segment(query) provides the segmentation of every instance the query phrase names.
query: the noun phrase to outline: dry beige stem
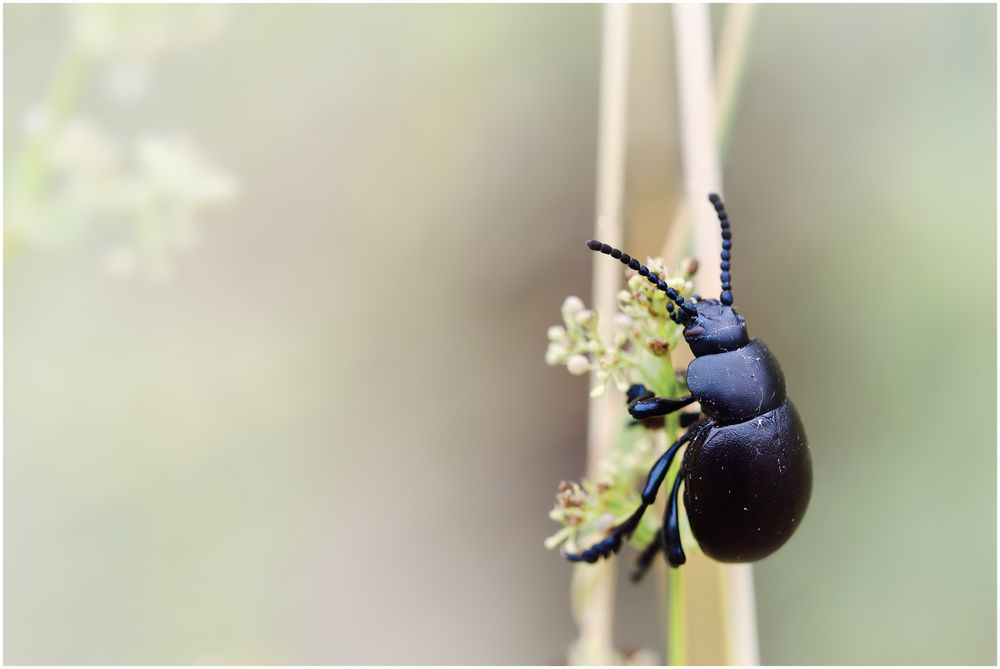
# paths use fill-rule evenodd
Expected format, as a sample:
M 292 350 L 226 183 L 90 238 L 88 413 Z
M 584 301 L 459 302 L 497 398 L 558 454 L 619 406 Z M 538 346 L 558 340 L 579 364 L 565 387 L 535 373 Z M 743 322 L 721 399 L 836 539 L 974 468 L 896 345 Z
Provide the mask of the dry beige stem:
M 688 204 L 688 214 L 693 224 L 695 257 L 706 263 L 719 257 L 721 240 L 714 211 L 704 200 L 709 192 L 721 192 L 721 174 L 718 149 L 715 91 L 712 62 L 710 17 L 708 5 L 680 4 L 673 7 L 678 74 L 678 93 L 680 112 L 682 154 L 686 200 Z M 715 568 L 715 584 L 707 584 L 709 590 L 714 586 L 722 596 L 721 616 L 726 632 L 726 661 L 731 664 L 759 664 L 753 591 L 752 571 L 749 565 L 721 566 Z M 697 289 L 703 295 L 718 294 L 720 286 L 717 272 L 702 271 L 696 275 Z M 699 570 L 708 578 L 712 578 L 712 570 Z M 706 559 L 700 556 L 692 556 L 692 563 Z
M 604 6 L 599 141 L 595 237 L 620 248 L 623 238 L 622 210 L 624 189 L 629 27 L 629 6 L 622 3 Z M 616 653 L 613 642 L 615 564 L 612 560 L 593 565 L 578 565 L 574 568 L 573 587 L 573 612 L 581 634 L 571 649 L 570 662 L 574 664 L 610 664 L 615 662 Z M 613 436 L 621 401 L 618 393 L 613 390 L 603 397 L 591 401 L 588 425 L 588 474 L 593 478 Z M 594 259 L 592 305 L 599 313 L 614 314 L 622 275 L 621 269 L 598 254 Z M 604 322 L 602 336 L 611 337 L 611 322 Z

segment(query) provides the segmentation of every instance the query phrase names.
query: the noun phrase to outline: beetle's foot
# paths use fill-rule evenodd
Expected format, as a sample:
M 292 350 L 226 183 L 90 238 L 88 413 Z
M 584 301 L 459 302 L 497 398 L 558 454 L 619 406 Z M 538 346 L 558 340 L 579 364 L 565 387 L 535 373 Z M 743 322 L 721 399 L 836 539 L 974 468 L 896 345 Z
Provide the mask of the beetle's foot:
M 606 558 L 614 554 L 620 549 L 623 539 L 629 537 L 637 527 L 648 505 L 643 504 L 624 522 L 612 529 L 611 533 L 604 539 L 579 553 L 563 553 L 564 558 L 572 562 L 580 562 L 595 563 L 602 557 Z
M 668 501 L 664 519 L 663 532 L 665 543 L 665 549 L 668 563 L 675 568 L 683 565 L 687 560 L 682 546 L 679 517 L 679 504 L 680 488 L 685 475 L 683 465 L 675 478 Z
M 614 533 L 603 540 L 578 554 L 564 553 L 564 557 L 571 562 L 580 562 L 595 563 L 602 557 L 606 558 L 614 554 L 620 549 L 622 537 L 619 533 Z
M 686 557 L 684 551 L 678 544 L 676 547 L 672 547 L 667 556 L 667 560 L 671 567 L 677 568 L 686 563 Z

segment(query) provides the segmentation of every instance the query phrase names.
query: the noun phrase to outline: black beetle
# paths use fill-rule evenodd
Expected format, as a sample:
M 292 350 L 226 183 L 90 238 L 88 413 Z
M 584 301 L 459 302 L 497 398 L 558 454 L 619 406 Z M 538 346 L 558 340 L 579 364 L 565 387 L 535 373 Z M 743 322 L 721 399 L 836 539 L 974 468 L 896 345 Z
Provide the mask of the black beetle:
M 684 326 L 683 334 L 695 357 L 687 369 L 688 398 L 657 398 L 642 385 L 631 386 L 627 395 L 629 413 L 638 421 L 669 414 L 697 401 L 702 409 L 688 429 L 653 465 L 642 493 L 642 504 L 626 521 L 612 529 L 607 538 L 578 554 L 565 554 L 570 561 L 595 562 L 616 552 L 652 503 L 679 448 L 688 444 L 668 501 L 660 537 L 641 553 L 633 579 L 638 580 L 661 548 L 674 568 L 685 562 L 678 522 L 678 494 L 684 483 L 684 502 L 692 533 L 705 554 L 722 562 L 748 562 L 765 558 L 784 544 L 800 523 L 810 498 L 812 482 L 811 458 L 801 420 L 786 395 L 784 378 L 778 362 L 761 340 L 749 339 L 744 318 L 732 307 L 730 262 L 731 236 L 729 220 L 721 199 L 715 194 L 709 195 L 722 227 L 722 291 L 719 300 L 688 300 L 629 255 L 593 239 L 587 247 L 618 259 L 662 290 L 677 306 L 667 302 L 672 319 Z

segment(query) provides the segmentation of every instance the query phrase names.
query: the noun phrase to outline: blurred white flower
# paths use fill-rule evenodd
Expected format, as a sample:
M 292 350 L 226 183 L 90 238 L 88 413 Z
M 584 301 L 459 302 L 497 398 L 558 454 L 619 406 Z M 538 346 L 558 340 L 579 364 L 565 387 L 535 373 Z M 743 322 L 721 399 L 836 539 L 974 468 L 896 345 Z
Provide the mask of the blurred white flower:
M 578 297 L 574 296 L 570 296 L 565 299 L 561 308 L 561 312 L 564 319 L 568 321 L 572 319 L 581 311 L 585 308 L 583 301 Z
M 194 204 L 212 204 L 232 199 L 236 194 L 236 184 L 231 177 L 211 164 L 189 140 L 183 137 L 166 138 L 149 136 L 139 140 L 136 147 L 136 157 L 145 185 L 157 193 L 168 193 L 181 200 Z
M 583 375 L 590 371 L 591 366 L 589 361 L 586 356 L 578 354 L 569 357 L 566 363 L 567 368 L 570 373 L 574 375 Z
M 154 60 L 167 51 L 181 51 L 213 40 L 227 24 L 229 8 L 212 5 L 88 5 L 68 6 L 71 49 L 51 81 L 46 103 L 30 107 L 21 118 L 25 141 L 13 158 L 11 169 L 6 173 L 5 239 L 17 248 L 26 243 L 42 247 L 68 246 L 87 236 L 97 237 L 111 246 L 105 253 L 105 267 L 111 275 L 122 276 L 141 270 L 154 280 L 168 277 L 175 253 L 191 248 L 198 240 L 198 217 L 204 208 L 231 200 L 239 192 L 234 178 L 211 161 L 185 136 L 164 137 L 140 133 L 136 139 L 123 138 L 73 111 L 89 84 L 98 84 L 113 102 L 128 103 L 138 100 L 149 90 Z
M 216 37 L 227 24 L 229 9 L 219 5 L 190 5 L 182 7 L 168 5 L 82 4 L 72 6 L 71 31 L 73 44 L 92 57 L 114 57 L 139 60 L 152 58 L 168 50 L 178 50 L 198 46 Z
M 119 60 L 109 65 L 103 79 L 103 86 L 106 93 L 113 101 L 124 104 L 134 103 L 143 97 L 149 88 L 151 75 L 149 66 L 139 61 L 129 60 Z
M 28 108 L 22 116 L 21 128 L 26 138 L 32 139 L 39 138 L 50 130 L 52 122 L 51 115 L 46 107 L 40 104 L 36 104 Z
M 92 177 L 105 174 L 117 167 L 119 156 L 119 150 L 114 141 L 94 124 L 86 119 L 79 118 L 71 120 L 60 128 L 50 142 L 46 143 L 47 157 L 52 167 L 57 170 L 74 172 Z
M 27 241 L 46 247 L 65 246 L 91 231 L 116 240 L 104 263 L 113 276 L 126 276 L 141 268 L 153 279 L 165 279 L 169 274 L 172 254 L 191 248 L 197 241 L 197 214 L 207 207 L 231 201 L 239 192 L 235 179 L 210 161 L 191 141 L 183 137 L 144 136 L 137 140 L 127 156 L 106 132 L 89 120 L 74 118 L 37 142 L 42 171 L 48 175 L 44 190 L 35 198 L 14 195 L 9 212 L 10 232 Z

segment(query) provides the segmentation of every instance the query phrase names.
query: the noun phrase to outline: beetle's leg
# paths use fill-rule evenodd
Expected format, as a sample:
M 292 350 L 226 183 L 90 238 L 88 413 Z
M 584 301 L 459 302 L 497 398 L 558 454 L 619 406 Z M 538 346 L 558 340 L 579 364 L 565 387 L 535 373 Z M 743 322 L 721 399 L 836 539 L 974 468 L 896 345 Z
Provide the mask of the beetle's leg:
M 671 567 L 678 567 L 686 562 L 686 560 L 681 541 L 679 519 L 679 490 L 684 477 L 684 470 L 682 466 L 676 477 L 667 504 L 663 525 L 663 530 L 666 547 L 667 559 Z
M 698 421 L 702 414 L 696 411 L 684 412 L 679 415 L 679 423 L 681 428 L 686 428 Z M 644 426 L 650 429 L 659 429 L 663 427 L 662 416 L 661 421 L 657 424 L 653 424 L 653 419 L 638 420 L 632 419 L 627 424 L 627 428 L 634 428 L 640 426 Z
M 672 398 L 661 398 L 641 399 L 630 403 L 628 409 L 633 418 L 641 420 L 647 418 L 666 415 L 676 411 L 694 402 L 694 397 L 688 395 L 688 397 L 676 399 Z
M 626 403 L 629 405 L 639 400 L 644 400 L 652 398 L 656 395 L 642 384 L 632 384 L 628 389 L 626 393 Z
M 679 398 L 681 399 L 656 398 L 654 393 L 641 384 L 634 384 L 627 390 L 626 399 L 629 411 L 634 420 L 628 425 L 633 426 L 643 424 L 649 427 L 661 427 L 661 424 L 652 425 L 648 419 L 660 417 L 678 410 L 694 402 L 694 397 Z M 687 427 L 698 420 L 701 412 L 686 412 L 681 414 L 680 421 L 681 427 Z
M 608 537 L 578 554 L 565 553 L 564 557 L 570 561 L 577 562 L 583 561 L 591 563 L 595 562 L 602 557 L 606 557 L 616 552 L 620 548 L 622 539 L 629 537 L 638 525 L 645 511 L 655 500 L 657 491 L 664 481 L 667 472 L 679 448 L 692 437 L 697 425 L 688 430 L 662 454 L 651 469 L 642 493 L 642 502 L 638 509 L 624 522 L 614 528 Z
M 673 567 L 677 567 L 687 562 L 681 543 L 679 527 L 679 505 L 678 500 L 680 483 L 684 472 L 680 470 L 675 480 L 665 513 L 663 526 L 652 543 L 643 550 L 636 562 L 635 568 L 630 578 L 634 582 L 641 580 L 659 551 L 666 546 L 667 552 L 667 560 Z
M 664 547 L 665 539 L 661 528 L 654 539 L 642 552 L 636 560 L 635 566 L 630 578 L 632 582 L 639 582 L 643 577 L 655 558 Z

